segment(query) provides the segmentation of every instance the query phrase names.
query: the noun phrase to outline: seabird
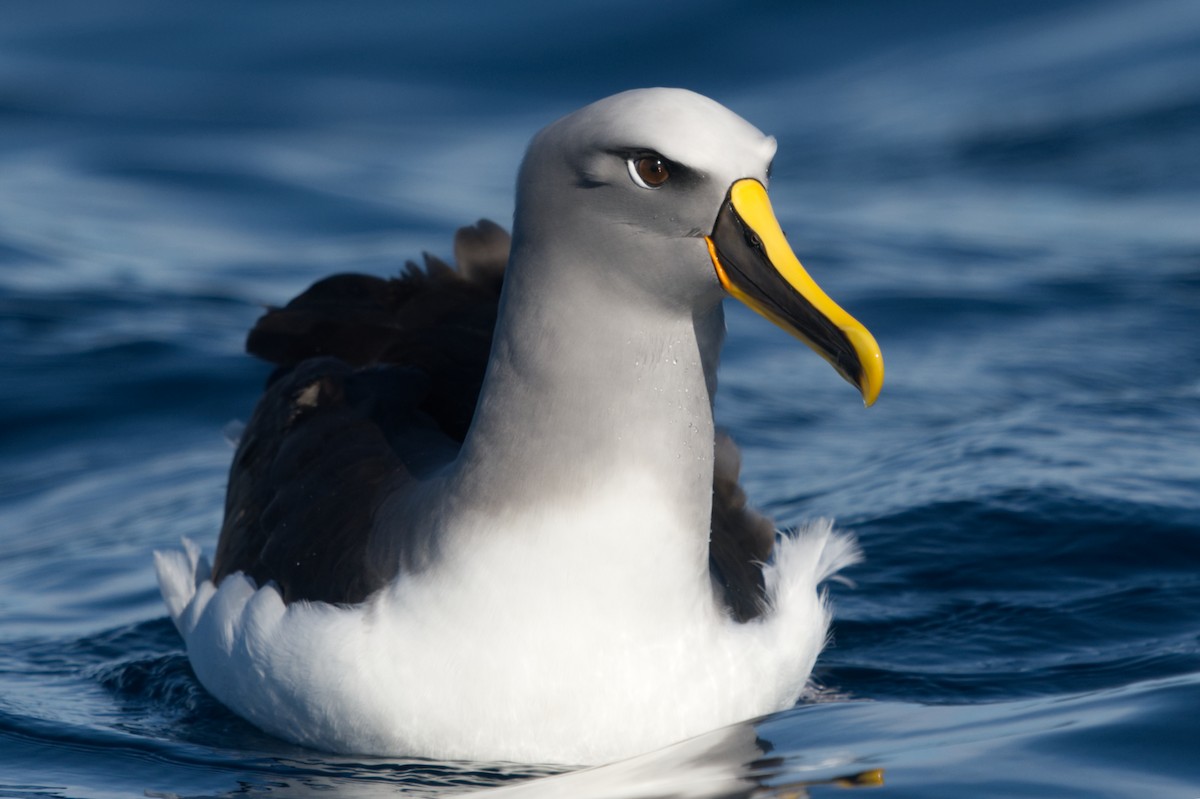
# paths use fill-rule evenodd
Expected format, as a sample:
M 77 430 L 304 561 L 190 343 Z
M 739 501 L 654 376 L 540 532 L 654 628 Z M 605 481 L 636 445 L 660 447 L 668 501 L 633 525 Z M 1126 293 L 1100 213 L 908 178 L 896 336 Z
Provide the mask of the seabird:
M 519 171 L 512 237 L 488 221 L 458 232 L 455 269 L 434 258 L 392 280 L 345 274 L 318 282 L 283 308 L 269 310 L 249 334 L 248 350 L 278 365 L 240 440 L 230 474 L 223 525 L 212 568 L 194 545 L 155 554 L 161 591 L 199 681 L 231 710 L 271 734 L 318 749 L 346 753 L 584 764 L 613 760 L 795 704 L 827 635 L 829 612 L 817 584 L 857 558 L 855 543 L 822 522 L 786 536 L 744 503 L 736 447 L 713 426 L 713 399 L 724 324 L 721 299 L 730 294 L 806 342 L 873 403 L 884 379 L 881 354 L 869 332 L 825 295 L 803 269 L 780 230 L 765 191 L 776 142 L 713 100 L 679 89 L 647 89 L 602 99 L 547 126 L 531 142 Z

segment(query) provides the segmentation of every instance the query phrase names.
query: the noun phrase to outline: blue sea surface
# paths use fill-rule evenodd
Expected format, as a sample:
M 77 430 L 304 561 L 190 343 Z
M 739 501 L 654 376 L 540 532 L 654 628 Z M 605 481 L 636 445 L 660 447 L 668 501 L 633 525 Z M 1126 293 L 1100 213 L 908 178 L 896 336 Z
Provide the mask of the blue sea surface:
M 390 275 L 424 250 L 448 256 L 453 229 L 481 217 L 510 220 L 514 174 L 530 135 L 565 112 L 626 87 L 678 84 L 713 96 L 780 140 L 771 197 L 794 248 L 822 286 L 873 331 L 886 354 L 887 384 L 869 411 L 824 362 L 752 313 L 731 302 L 717 416 L 743 447 L 747 492 L 785 528 L 826 516 L 857 536 L 867 557 L 834 586 L 834 641 L 817 664 L 818 700 L 618 767 L 534 781 L 545 796 L 844 796 L 847 789 L 898 797 L 1200 797 L 1200 4 L 1186 0 L 1131 2 L 888 2 L 500 3 L 154 2 L 147 0 L 7 4 L 0 29 L 0 797 L 443 795 L 554 773 L 547 766 L 334 757 L 274 740 L 229 713 L 199 687 L 157 593 L 150 554 L 187 536 L 213 551 L 237 420 L 247 419 L 268 370 L 242 353 L 245 332 L 261 312 L 335 270 Z

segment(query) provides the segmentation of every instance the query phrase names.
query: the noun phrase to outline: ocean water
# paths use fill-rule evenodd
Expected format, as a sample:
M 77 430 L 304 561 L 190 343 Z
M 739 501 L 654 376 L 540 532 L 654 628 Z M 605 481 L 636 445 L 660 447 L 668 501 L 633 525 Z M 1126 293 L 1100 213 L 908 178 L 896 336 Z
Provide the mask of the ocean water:
M 231 2 L 174 5 L 120 0 L 7 5 L 0 40 L 0 797 L 439 795 L 496 786 L 528 796 L 843 796 L 848 789 L 895 797 L 1199 797 L 1200 780 L 1200 5 L 1186 0 L 1130 2 L 578 4 Z M 743 446 L 748 492 L 785 527 L 827 515 L 858 536 L 867 558 L 835 586 L 835 641 L 817 664 L 818 700 L 617 766 L 520 783 L 556 770 L 532 765 L 334 757 L 277 742 L 223 710 L 196 682 L 157 594 L 150 553 L 190 536 L 212 551 L 220 520 L 231 425 L 247 418 L 268 369 L 240 353 L 245 332 L 265 304 L 282 302 L 325 273 L 353 270 L 388 275 L 424 250 L 447 255 L 453 229 L 480 217 L 510 218 L 514 171 L 530 134 L 559 115 L 616 90 L 674 84 L 708 93 L 780 139 L 771 196 L 791 241 L 817 280 L 880 339 L 889 371 L 882 398 L 869 411 L 821 360 L 751 313 L 731 305 L 717 416 Z

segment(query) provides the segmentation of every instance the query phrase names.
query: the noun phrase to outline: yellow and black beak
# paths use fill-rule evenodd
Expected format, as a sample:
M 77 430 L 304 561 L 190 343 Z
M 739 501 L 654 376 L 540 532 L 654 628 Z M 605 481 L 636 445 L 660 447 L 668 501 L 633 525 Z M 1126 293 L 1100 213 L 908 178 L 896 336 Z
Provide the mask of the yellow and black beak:
M 790 247 L 773 212 L 764 186 L 757 179 L 740 179 L 732 185 L 718 215 L 712 234 L 706 237 L 709 251 L 721 284 L 730 294 L 804 342 L 824 358 L 847 380 L 860 390 L 867 407 L 875 402 L 882 388 L 884 369 L 880 349 L 869 331 L 829 298 L 808 274 Z

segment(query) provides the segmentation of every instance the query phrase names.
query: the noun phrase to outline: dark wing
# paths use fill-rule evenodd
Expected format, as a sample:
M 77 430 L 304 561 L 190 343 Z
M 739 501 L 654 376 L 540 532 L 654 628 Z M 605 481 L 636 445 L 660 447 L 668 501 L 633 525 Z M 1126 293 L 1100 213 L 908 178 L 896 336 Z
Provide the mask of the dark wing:
M 231 468 L 223 526 L 214 563 L 214 580 L 241 570 L 261 584 L 274 581 L 285 599 L 357 603 L 394 577 L 395 567 L 387 568 L 368 557 L 369 536 L 375 516 L 385 499 L 407 482 L 454 457 L 470 423 L 486 367 L 509 244 L 507 232 L 483 220 L 476 227 L 460 230 L 455 241 L 458 270 L 427 256 L 424 271 L 410 263 L 400 278 L 388 280 L 362 275 L 338 275 L 318 282 L 283 308 L 269 310 L 248 334 L 247 350 L 278 366 L 244 431 Z
M 710 567 L 719 584 L 723 587 L 725 602 L 734 618 L 743 622 L 758 617 L 766 609 L 766 597 L 762 567 L 771 557 L 776 532 L 773 522 L 750 507 L 745 494 L 739 483 L 740 453 L 731 438 L 723 430 L 716 433 L 715 449 L 712 521 L 710 544 Z
M 486 370 L 510 240 L 506 231 L 486 220 L 458 232 L 454 241 L 457 270 L 427 255 L 424 271 L 410 263 L 401 277 L 389 280 L 362 275 L 338 275 L 319 281 L 284 307 L 268 311 L 248 334 L 247 351 L 277 366 L 240 440 L 230 473 L 224 520 L 214 565 L 214 580 L 241 570 L 261 584 L 274 581 L 286 601 L 359 602 L 393 578 L 397 567 L 373 562 L 367 551 L 375 516 L 385 499 L 408 482 L 454 458 L 469 426 Z M 742 622 L 759 616 L 766 604 L 761 566 L 769 557 L 775 536 L 772 523 L 749 508 L 738 482 L 740 459 L 734 443 L 722 432 L 716 439 L 710 563 L 733 616 Z

